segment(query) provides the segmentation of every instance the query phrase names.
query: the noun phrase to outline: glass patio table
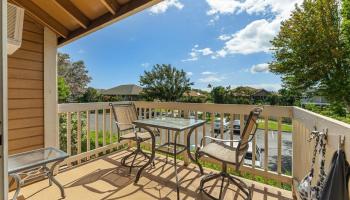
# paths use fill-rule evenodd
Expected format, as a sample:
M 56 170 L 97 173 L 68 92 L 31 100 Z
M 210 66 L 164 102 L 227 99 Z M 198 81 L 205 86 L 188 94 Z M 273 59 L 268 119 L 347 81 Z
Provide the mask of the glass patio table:
M 21 187 L 24 183 L 24 181 L 43 174 L 49 179 L 49 184 L 51 187 L 52 182 L 60 188 L 62 198 L 65 198 L 64 190 L 62 186 L 54 177 L 54 170 L 57 165 L 69 156 L 69 155 L 62 151 L 52 147 L 47 147 L 49 148 L 44 148 L 26 152 L 13 155 L 9 156 L 8 161 L 8 174 L 13 178 L 10 184 L 10 187 L 16 180 L 16 191 L 13 197 L 13 200 L 16 200 L 20 191 Z M 50 168 L 46 165 L 52 164 Z
M 187 150 L 187 154 L 191 161 L 198 163 L 193 157 L 190 151 L 191 147 L 190 141 L 192 132 L 197 128 L 205 124 L 205 120 L 191 119 L 182 118 L 166 117 L 156 117 L 156 118 L 136 120 L 132 123 L 139 128 L 143 128 L 151 134 L 152 140 L 152 150 L 151 157 L 147 163 L 139 169 L 135 181 L 137 183 L 143 170 L 152 163 L 155 157 L 155 151 L 159 151 L 164 153 L 174 155 L 174 166 L 176 179 L 177 191 L 177 199 L 179 199 L 179 187 L 177 171 L 176 162 L 176 155 L 177 155 Z M 166 143 L 162 144 L 156 148 L 155 143 L 155 139 L 154 128 L 159 129 L 164 129 L 168 130 L 168 140 Z M 180 134 L 185 134 L 188 130 L 187 137 L 187 144 L 178 144 L 177 139 Z M 174 131 L 175 133 L 174 141 L 171 142 L 169 137 L 170 131 Z

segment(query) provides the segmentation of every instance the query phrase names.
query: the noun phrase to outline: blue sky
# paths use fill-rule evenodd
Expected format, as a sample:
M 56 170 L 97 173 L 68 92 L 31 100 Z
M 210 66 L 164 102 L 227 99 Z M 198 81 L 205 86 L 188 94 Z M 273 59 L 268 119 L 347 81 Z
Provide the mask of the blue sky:
M 69 53 L 74 61 L 79 60 L 84 60 L 92 78 L 90 86 L 105 89 L 121 84 L 138 83 L 139 77 L 146 70 L 150 70 L 154 64 L 171 64 L 187 72 L 195 88 L 205 89 L 209 83 L 215 86 L 220 85 L 234 87 L 244 85 L 273 90 L 279 89 L 281 84 L 280 77 L 268 72 L 267 63 L 272 60 L 269 41 L 278 33 L 280 22 L 288 17 L 295 4 L 301 0 L 166 0 L 155 6 L 91 34 L 59 49 L 62 52 Z

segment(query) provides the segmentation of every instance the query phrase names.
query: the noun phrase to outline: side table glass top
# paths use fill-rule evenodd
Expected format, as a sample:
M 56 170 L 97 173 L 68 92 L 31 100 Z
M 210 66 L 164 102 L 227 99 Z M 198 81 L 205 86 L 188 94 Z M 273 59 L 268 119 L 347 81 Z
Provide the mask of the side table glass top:
M 182 131 L 193 127 L 197 127 L 202 125 L 206 122 L 204 120 L 194 119 L 179 118 L 167 117 L 157 117 L 155 118 L 138 120 L 134 121 L 134 125 L 148 126 L 160 128 L 170 129 L 171 130 Z
M 62 160 L 68 157 L 68 155 L 64 152 L 60 150 L 53 148 L 48 147 L 50 148 L 39 149 L 14 155 L 13 156 L 9 156 L 8 161 L 8 169 L 9 173 L 13 173 L 30 168 L 35 166 L 44 165 L 42 164 L 53 162 L 57 160 Z

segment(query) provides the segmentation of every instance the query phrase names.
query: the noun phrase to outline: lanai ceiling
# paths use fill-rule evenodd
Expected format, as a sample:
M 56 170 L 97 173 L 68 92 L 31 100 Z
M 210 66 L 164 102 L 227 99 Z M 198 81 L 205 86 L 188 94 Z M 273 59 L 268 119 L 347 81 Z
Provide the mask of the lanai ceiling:
M 13 3 L 25 9 L 27 14 L 33 17 L 54 31 L 58 36 L 58 44 L 61 46 L 83 36 L 129 16 L 154 5 L 163 0 L 9 0 L 9 2 Z

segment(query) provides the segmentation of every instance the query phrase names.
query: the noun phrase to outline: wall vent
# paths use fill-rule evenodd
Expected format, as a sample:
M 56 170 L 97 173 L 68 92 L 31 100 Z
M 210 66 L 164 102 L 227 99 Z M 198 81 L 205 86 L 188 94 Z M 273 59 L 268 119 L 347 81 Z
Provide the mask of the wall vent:
M 7 16 L 8 17 L 7 22 L 7 26 L 8 44 L 7 46 L 8 54 L 12 54 L 19 48 L 20 48 L 22 41 L 23 24 L 24 16 L 24 9 L 10 3 L 8 3 L 7 6 L 8 11 Z

